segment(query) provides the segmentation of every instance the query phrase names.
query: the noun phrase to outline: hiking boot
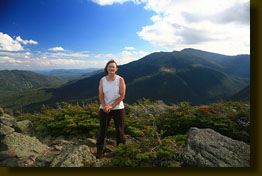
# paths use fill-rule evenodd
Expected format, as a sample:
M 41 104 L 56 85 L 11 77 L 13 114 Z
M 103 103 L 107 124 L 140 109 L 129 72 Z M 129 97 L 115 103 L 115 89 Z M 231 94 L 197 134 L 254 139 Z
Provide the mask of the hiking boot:
M 103 155 L 104 150 L 104 146 L 100 145 L 98 145 L 97 148 L 97 152 L 96 157 L 97 159 L 102 157 Z
M 96 157 L 96 159 L 102 158 L 103 156 L 103 152 L 97 152 Z

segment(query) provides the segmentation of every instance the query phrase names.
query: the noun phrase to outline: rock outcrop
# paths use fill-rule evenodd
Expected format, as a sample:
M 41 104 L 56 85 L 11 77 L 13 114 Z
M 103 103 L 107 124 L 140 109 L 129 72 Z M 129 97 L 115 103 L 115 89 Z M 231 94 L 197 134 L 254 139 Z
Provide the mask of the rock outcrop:
M 95 165 L 96 159 L 94 155 L 92 154 L 91 153 L 89 147 L 85 145 L 76 146 L 70 145 L 66 146 L 65 145 L 59 155 L 56 156 L 53 160 L 51 164 L 51 167 L 76 167 L 93 166 Z
M 34 136 L 33 129 L 33 125 L 31 121 L 27 120 L 19 121 L 17 122 L 15 118 L 9 115 L 4 113 L 4 109 L 0 108 L 0 167 L 102 167 L 107 166 L 108 162 L 105 160 L 97 159 L 94 155 L 96 152 L 96 140 L 88 138 L 86 139 L 78 139 L 74 137 L 67 139 L 63 136 L 54 137 L 48 136 L 43 137 L 37 136 L 39 137 Z
M 244 142 L 231 139 L 218 133 L 211 129 L 200 129 L 193 127 L 188 131 L 188 138 L 186 142 L 186 146 L 182 156 L 183 163 L 182 166 L 201 167 L 250 167 L 250 146 Z
M 30 124 L 31 122 L 26 121 L 26 123 L 22 122 L 17 122 L 15 118 L 9 115 L 4 113 L 3 109 L 1 109 L 0 124 L 0 138 L 1 142 L 0 143 L 0 166 L 15 167 L 25 167 L 34 166 L 35 158 L 38 156 L 42 155 L 50 149 L 47 145 L 43 144 L 35 137 L 30 137 L 30 136 L 19 133 L 25 130 L 26 130 L 28 134 L 30 132 L 30 128 L 24 128 L 22 131 L 18 124 Z
M 94 155 L 96 152 L 96 140 L 87 138 L 82 138 L 70 137 L 66 138 L 62 136 L 55 137 L 51 136 L 34 136 L 33 129 L 33 124 L 27 120 L 17 122 L 15 118 L 9 115 L 5 114 L 2 108 L 0 108 L 0 167 L 106 167 L 112 158 L 112 153 L 115 149 L 116 144 L 114 140 L 108 139 L 106 141 L 105 156 L 101 159 L 96 159 Z M 218 133 L 211 129 L 200 129 L 193 127 L 188 131 L 188 138 L 183 152 L 181 156 L 182 166 L 193 167 L 250 167 L 250 146 L 246 143 L 229 138 Z M 153 110 L 149 107 L 143 107 L 149 112 L 161 113 L 161 109 Z M 126 140 L 128 142 L 135 142 Z

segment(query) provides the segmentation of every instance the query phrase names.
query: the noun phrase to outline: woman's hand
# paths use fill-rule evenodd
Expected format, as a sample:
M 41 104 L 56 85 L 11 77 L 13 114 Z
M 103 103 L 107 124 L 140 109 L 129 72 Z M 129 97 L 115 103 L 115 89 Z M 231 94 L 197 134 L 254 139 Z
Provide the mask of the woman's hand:
M 112 106 L 110 105 L 105 105 L 103 109 L 104 112 L 108 114 L 112 108 Z

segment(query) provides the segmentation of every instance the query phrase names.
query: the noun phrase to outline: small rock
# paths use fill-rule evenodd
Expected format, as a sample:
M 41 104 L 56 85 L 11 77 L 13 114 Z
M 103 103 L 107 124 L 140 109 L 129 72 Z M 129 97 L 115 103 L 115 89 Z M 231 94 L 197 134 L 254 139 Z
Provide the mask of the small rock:
M 16 155 L 15 151 L 11 149 L 11 150 L 4 151 L 0 151 L 0 161 L 3 160 L 10 158 L 12 158 L 16 157 Z
M 18 167 L 19 166 L 18 163 L 18 158 L 10 158 L 6 159 L 0 162 L 0 167 Z
M 4 115 L 0 117 L 0 123 L 1 123 L 7 126 L 13 127 L 17 126 L 17 123 L 15 118 L 7 114 L 4 114 Z
M 93 167 L 107 167 L 108 166 L 108 162 L 107 162 L 103 160 L 97 160 Z
M 88 138 L 86 139 L 81 142 L 90 147 L 96 147 L 96 140 L 91 138 Z
M 53 145 L 66 145 L 73 144 L 73 142 L 71 141 L 65 140 L 64 136 L 60 136 L 58 137 L 53 141 Z
M 0 124 L 0 136 L 5 136 L 12 133 L 13 131 L 14 133 L 14 129 L 9 126 L 3 125 L 5 124 Z
M 51 154 L 40 156 L 38 156 L 35 160 L 36 165 L 40 167 L 50 167 L 50 165 L 53 160 L 57 155 L 58 154 L 51 153 Z
M 53 147 L 55 151 L 56 150 L 61 151 L 63 147 L 63 146 L 58 145 L 54 145 Z
M 113 152 L 116 148 L 115 146 L 111 145 L 106 145 L 105 148 L 105 152 L 109 153 Z
M 17 122 L 17 126 L 21 132 L 21 133 L 29 135 L 33 134 L 32 133 L 33 127 L 33 123 L 31 121 L 27 120 L 25 120 Z

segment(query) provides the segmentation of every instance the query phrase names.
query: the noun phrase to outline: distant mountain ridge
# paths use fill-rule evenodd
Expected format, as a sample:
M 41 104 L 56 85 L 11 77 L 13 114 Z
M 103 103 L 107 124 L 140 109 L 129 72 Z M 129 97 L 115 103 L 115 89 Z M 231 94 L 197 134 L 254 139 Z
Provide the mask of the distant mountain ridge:
M 38 70 L 33 71 L 33 72 L 45 75 L 54 76 L 55 76 L 60 79 L 67 81 L 70 81 L 78 79 L 82 79 L 89 76 L 94 74 L 101 69 L 97 68 L 90 68 L 86 69 L 58 69 L 45 71 L 45 70 L 36 71 Z
M 64 81 L 52 76 L 46 76 L 29 71 L 15 70 L 3 70 L 1 71 L 0 72 L 0 80 L 1 84 L 0 89 L 0 95 L 5 95 L 17 93 L 30 90 L 33 89 L 45 87 L 47 88 L 50 87 L 57 87 L 65 83 L 65 81 Z
M 117 74 L 125 78 L 126 86 L 126 96 L 124 101 L 128 103 L 132 103 L 140 99 L 145 98 L 152 100 L 162 100 L 168 104 L 178 103 L 182 101 L 190 101 L 193 105 L 202 104 L 208 104 L 220 99 L 227 99 L 241 90 L 249 84 L 250 68 L 250 55 L 245 55 L 229 56 L 192 49 L 185 49 L 181 51 L 167 52 L 158 52 L 152 53 L 138 60 L 124 65 L 120 65 Z M 98 100 L 98 87 L 99 81 L 106 73 L 98 73 L 94 75 L 83 79 L 70 82 L 58 88 L 44 90 L 51 95 L 49 99 L 40 102 L 29 104 L 23 108 L 28 109 L 40 108 L 42 104 L 53 105 L 57 102 L 65 101 L 72 102 L 77 102 L 94 100 Z M 230 70 L 234 68 L 243 68 L 241 69 Z
M 250 85 L 248 85 L 248 86 L 238 92 L 231 97 L 230 96 L 230 100 L 237 101 L 250 101 Z

